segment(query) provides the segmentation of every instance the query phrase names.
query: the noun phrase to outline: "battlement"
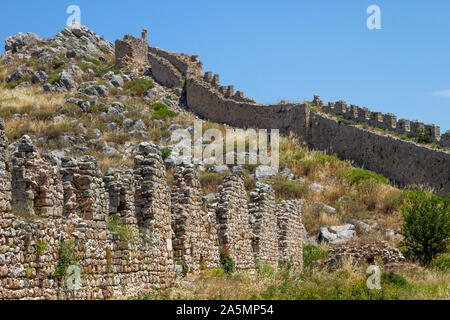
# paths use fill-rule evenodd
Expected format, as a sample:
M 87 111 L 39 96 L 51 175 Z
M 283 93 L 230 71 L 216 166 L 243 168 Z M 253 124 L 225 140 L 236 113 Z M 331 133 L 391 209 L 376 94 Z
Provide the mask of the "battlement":
M 409 135 L 413 137 L 419 135 L 426 133 L 429 135 L 429 142 L 433 142 L 441 145 L 442 146 L 448 146 L 447 138 L 442 139 L 439 126 L 432 124 L 425 125 L 424 123 L 417 121 L 412 121 L 404 119 L 397 120 L 396 114 L 388 113 L 384 114 L 380 112 L 371 112 L 368 108 L 364 108 L 354 105 L 348 107 L 346 101 L 339 101 L 335 103 L 330 102 L 328 105 L 323 105 L 322 108 L 324 112 L 329 114 L 343 116 L 344 119 L 360 123 L 364 123 L 370 126 L 394 132 L 403 135 Z

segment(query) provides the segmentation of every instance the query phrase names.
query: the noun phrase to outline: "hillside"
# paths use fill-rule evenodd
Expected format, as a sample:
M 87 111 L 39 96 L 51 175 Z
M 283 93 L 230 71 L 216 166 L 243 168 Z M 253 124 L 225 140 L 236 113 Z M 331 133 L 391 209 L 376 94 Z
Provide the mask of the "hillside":
M 140 39 L 128 36 L 113 45 L 85 27 L 74 24 L 47 40 L 30 33 L 9 37 L 0 60 L 1 175 L 0 194 L 0 299 L 38 298 L 43 299 L 111 299 L 125 297 L 152 299 L 254 299 L 449 299 L 448 252 L 433 267 L 423 268 L 403 255 L 401 228 L 404 221 L 400 212 L 411 189 L 446 195 L 450 189 L 450 157 L 445 134 L 419 139 L 415 130 L 404 136 L 373 124 L 365 126 L 347 117 L 349 111 L 339 112 L 329 109 L 316 97 L 313 102 L 283 103 L 271 106 L 261 105 L 231 87 L 220 86 L 219 77 L 205 72 L 198 57 L 168 52 L 148 45 L 146 30 Z M 187 157 L 179 151 L 180 134 L 191 136 L 199 122 L 205 130 L 215 129 L 225 137 L 228 130 L 237 127 L 280 130 L 279 171 L 262 164 L 225 165 L 208 163 L 206 158 L 192 164 L 178 164 Z M 374 292 L 366 288 L 366 267 L 377 263 L 383 270 L 383 290 Z M 68 265 L 80 266 L 83 277 L 81 288 L 73 290 L 65 286 Z M 250 158 L 250 143 L 246 137 L 245 160 Z M 231 260 L 236 274 L 226 274 Z M 202 149 L 207 148 L 206 137 L 200 136 Z M 222 148 L 217 152 L 222 156 L 231 152 Z M 238 149 L 231 150 L 233 160 Z

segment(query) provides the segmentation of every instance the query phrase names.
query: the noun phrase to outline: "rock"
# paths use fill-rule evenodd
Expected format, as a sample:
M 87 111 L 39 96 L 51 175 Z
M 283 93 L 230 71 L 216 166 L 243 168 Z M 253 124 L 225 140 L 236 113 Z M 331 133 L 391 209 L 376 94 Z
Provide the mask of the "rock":
M 133 127 L 133 129 L 140 131 L 146 131 L 147 129 L 147 128 L 145 124 L 142 120 L 138 119 L 140 120 L 138 120 L 134 123 L 132 127 Z
M 207 202 L 211 203 L 214 202 L 215 198 L 216 198 L 216 194 L 212 193 L 210 194 L 209 194 L 203 197 L 203 199 Z
M 334 208 L 323 203 L 319 202 L 315 202 L 310 205 L 314 207 L 314 209 L 315 209 L 319 210 L 328 214 L 335 215 L 337 212 L 338 211 Z
M 43 71 L 36 71 L 38 72 L 34 72 L 32 77 L 32 81 L 34 84 L 39 83 L 45 83 L 47 80 L 48 79 L 48 75 Z
M 110 82 L 112 86 L 117 87 L 122 87 L 124 83 L 124 81 L 121 76 L 117 75 L 116 75 L 112 76 L 112 77 Z
M 109 157 L 120 156 L 120 152 L 116 150 L 117 149 L 110 147 L 106 147 L 108 148 L 104 148 L 104 153 Z
M 108 109 L 108 114 L 121 114 L 125 112 L 126 108 L 122 103 L 118 102 L 114 102 Z
M 63 86 L 69 91 L 70 91 L 75 88 L 76 84 L 76 83 L 71 75 L 65 71 L 63 71 L 61 75 L 60 81 Z
M 319 238 L 319 242 L 324 242 L 332 244 L 339 244 L 348 241 L 356 236 L 355 226 L 351 224 L 347 224 L 342 226 L 324 227 L 320 228 Z
M 255 178 L 258 180 L 268 179 L 273 177 L 277 175 L 278 173 L 278 169 L 265 165 L 260 165 L 262 166 L 258 166 L 255 171 Z
M 321 192 L 326 189 L 325 188 L 324 186 L 318 183 L 311 183 L 313 184 L 309 185 L 309 190 L 313 192 Z
M 24 77 L 24 73 L 19 69 L 15 69 L 10 75 L 6 77 L 5 81 L 8 83 L 13 82 L 11 81 L 16 81 L 20 80 Z
M 42 40 L 45 40 L 33 33 L 30 32 L 25 34 L 19 33 L 17 35 L 6 38 L 5 43 L 5 51 L 9 51 L 16 52 L 20 47 L 28 45 L 32 45 L 44 41 Z
M 211 166 L 210 171 L 221 174 L 229 174 L 230 171 L 227 165 L 216 165 L 212 167 Z
M 149 89 L 146 93 L 146 97 L 147 97 L 152 100 L 157 98 L 158 96 L 158 92 L 156 88 L 151 88 L 153 89 Z

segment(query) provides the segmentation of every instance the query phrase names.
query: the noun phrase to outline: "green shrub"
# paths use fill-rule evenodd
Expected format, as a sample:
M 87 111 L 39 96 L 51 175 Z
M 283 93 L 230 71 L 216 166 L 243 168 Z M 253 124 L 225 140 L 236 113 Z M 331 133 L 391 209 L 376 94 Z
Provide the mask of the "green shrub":
M 156 111 L 152 114 L 153 117 L 157 119 L 163 120 L 169 117 L 176 117 L 178 114 L 168 109 L 167 110 L 167 106 Z
M 287 200 L 298 199 L 304 197 L 309 191 L 307 186 L 296 181 L 290 181 L 279 178 L 269 180 L 273 185 L 275 192 L 277 200 Z
M 339 178 L 348 182 L 353 185 L 357 185 L 365 183 L 382 183 L 387 184 L 390 182 L 387 178 L 380 174 L 378 174 L 372 171 L 361 169 L 352 169 L 354 170 L 349 170 L 344 172 L 339 175 Z
M 54 61 L 53 64 L 53 69 L 57 69 L 61 68 L 64 64 L 64 62 L 58 61 Z
M 116 216 L 109 216 L 108 219 L 107 227 L 109 231 L 117 233 L 119 236 L 120 241 L 125 242 L 129 242 L 133 240 L 134 239 L 132 230 L 131 229 L 129 225 L 123 223 L 122 219 L 120 217 Z
M 73 248 L 75 242 L 71 240 L 70 244 L 63 241 L 60 242 L 58 252 L 59 256 L 58 263 L 56 267 L 55 271 L 49 278 L 54 280 L 58 280 L 63 281 L 66 277 L 66 272 L 70 265 L 77 265 L 80 259 L 80 258 L 77 254 Z
M 425 143 L 430 142 L 431 135 L 430 134 L 427 130 L 420 128 L 416 131 L 415 136 L 415 140 L 420 143 Z
M 48 246 L 46 243 L 41 240 L 38 240 L 36 244 L 36 249 L 37 253 L 39 256 L 45 251 Z
M 150 89 L 154 88 L 155 86 L 154 82 L 151 80 L 142 79 L 138 79 L 138 80 L 131 81 L 126 83 L 124 88 L 133 92 L 137 95 L 142 95 Z
M 418 261 L 425 266 L 429 266 L 433 260 L 440 254 L 446 252 L 448 246 L 450 242 L 450 197 L 444 198 L 437 195 L 416 191 L 411 191 L 408 195 L 407 203 L 402 209 L 404 222 L 401 233 L 404 237 L 402 244 L 406 249 L 406 254 L 413 259 Z
M 165 159 L 166 159 L 171 155 L 172 151 L 170 149 L 166 148 L 165 148 L 161 150 L 162 154 L 162 158 Z
M 450 268 L 450 257 L 446 256 L 438 258 L 434 260 L 433 259 L 432 266 L 436 268 L 444 271 L 448 271 Z
M 402 276 L 391 271 L 387 273 L 383 273 L 381 279 L 381 284 L 384 285 L 392 285 L 396 287 L 403 288 L 405 288 L 408 284 L 407 280 Z
M 225 272 L 225 273 L 230 274 L 234 273 L 235 267 L 235 263 L 231 257 L 226 247 L 221 247 L 220 250 L 220 257 L 221 265 L 222 265 Z
M 329 253 L 328 250 L 325 250 L 319 247 L 312 245 L 305 245 L 303 248 L 303 264 L 305 268 L 310 268 L 314 266 L 316 261 L 321 260 L 323 260 L 327 258 Z

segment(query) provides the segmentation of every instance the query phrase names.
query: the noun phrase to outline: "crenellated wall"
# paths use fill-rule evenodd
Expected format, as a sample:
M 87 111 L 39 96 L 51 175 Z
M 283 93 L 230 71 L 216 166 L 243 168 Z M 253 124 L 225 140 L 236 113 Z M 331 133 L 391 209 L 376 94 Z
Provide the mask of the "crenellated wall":
M 316 104 L 322 107 L 323 111 L 329 114 L 343 116 L 346 120 L 350 120 L 355 122 L 364 123 L 370 126 L 394 132 L 403 135 L 407 135 L 416 136 L 425 132 L 429 133 L 429 141 L 439 144 L 446 147 L 450 145 L 449 143 L 450 131 L 446 132 L 442 137 L 440 133 L 440 127 L 434 124 L 425 124 L 416 120 L 412 121 L 404 119 L 397 120 L 397 117 L 391 113 L 383 114 L 380 112 L 372 112 L 367 108 L 362 108 L 355 105 L 351 105 L 348 107 L 346 101 L 339 101 L 335 103 L 328 103 L 328 105 Z
M 207 81 L 200 77 L 188 79 L 186 85 L 187 104 L 191 110 L 203 118 L 220 123 L 225 123 L 236 127 L 270 129 L 279 129 L 282 134 L 294 133 L 302 141 L 306 142 L 309 147 L 335 154 L 340 158 L 352 160 L 359 165 L 382 174 L 401 185 L 422 185 L 431 187 L 439 194 L 446 195 L 450 193 L 450 152 L 430 148 L 424 145 L 381 134 L 342 122 L 313 111 L 309 105 L 300 103 L 294 104 L 262 105 L 250 102 L 238 101 L 234 98 L 227 98 L 212 85 L 206 72 Z M 384 117 L 381 113 L 374 116 L 380 122 L 394 123 L 392 115 Z M 338 103 L 335 108 L 344 110 L 344 103 Z M 369 110 L 361 109 L 358 113 L 369 114 Z M 441 141 L 445 141 L 450 134 L 446 134 L 441 137 Z M 407 122 L 400 121 L 401 125 L 408 126 Z

